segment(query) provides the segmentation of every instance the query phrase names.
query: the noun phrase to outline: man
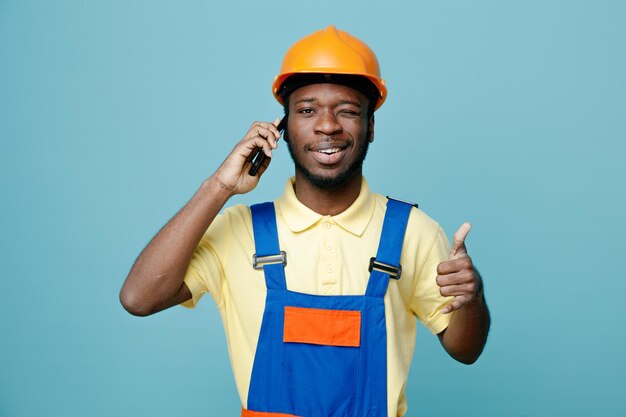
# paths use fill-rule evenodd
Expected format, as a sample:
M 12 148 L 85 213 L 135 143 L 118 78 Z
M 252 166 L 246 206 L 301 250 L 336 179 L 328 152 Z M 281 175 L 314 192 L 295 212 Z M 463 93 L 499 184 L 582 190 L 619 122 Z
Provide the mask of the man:
M 455 235 L 451 249 L 441 228 L 413 205 L 373 194 L 362 176 L 362 164 L 374 134 L 374 111 L 383 104 L 387 93 L 374 53 L 360 40 L 331 26 L 299 41 L 288 52 L 274 84 L 274 95 L 284 107 L 287 124 L 284 138 L 295 164 L 295 177 L 288 181 L 284 195 L 273 203 L 232 207 L 217 215 L 231 196 L 252 191 L 270 164 L 267 157 L 257 175 L 250 175 L 252 157 L 259 148 L 268 158 L 281 136 L 276 122 L 255 122 L 215 173 L 209 177 L 182 210 L 153 239 L 134 264 L 119 295 L 123 306 L 134 315 L 148 315 L 178 304 L 193 307 L 204 292 L 211 293 L 223 318 L 235 378 L 243 407 L 242 416 L 403 416 L 406 412 L 405 386 L 415 343 L 416 317 L 437 335 L 449 355 L 464 363 L 474 363 L 484 347 L 489 327 L 489 316 L 482 292 L 482 282 L 467 253 L 464 241 L 470 226 L 465 223 Z

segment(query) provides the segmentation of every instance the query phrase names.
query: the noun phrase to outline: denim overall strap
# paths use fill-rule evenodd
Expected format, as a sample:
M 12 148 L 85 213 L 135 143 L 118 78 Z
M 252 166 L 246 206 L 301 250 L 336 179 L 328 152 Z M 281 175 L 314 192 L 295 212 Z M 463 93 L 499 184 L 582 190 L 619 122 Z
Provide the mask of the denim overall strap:
M 400 260 L 402 248 L 406 227 L 412 206 L 414 205 L 408 203 L 392 199 L 388 199 L 378 251 L 375 258 L 377 262 L 396 267 L 400 267 Z M 389 283 L 390 274 L 373 268 L 371 272 L 365 296 L 376 297 L 384 297 Z
M 270 202 L 251 205 L 252 220 L 256 255 L 258 257 L 272 255 L 277 255 L 280 253 L 274 204 Z M 263 267 L 267 289 L 278 290 L 286 290 L 286 280 L 284 270 L 284 266 L 282 263 L 264 264 Z

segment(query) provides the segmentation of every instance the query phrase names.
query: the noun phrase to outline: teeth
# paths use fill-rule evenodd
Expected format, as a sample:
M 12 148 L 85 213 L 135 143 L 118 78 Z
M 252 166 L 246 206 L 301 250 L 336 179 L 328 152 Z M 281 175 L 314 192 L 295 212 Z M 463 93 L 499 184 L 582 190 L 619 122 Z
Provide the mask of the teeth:
M 333 148 L 329 149 L 324 149 L 319 151 L 320 153 L 329 154 L 333 154 L 340 151 L 340 148 Z

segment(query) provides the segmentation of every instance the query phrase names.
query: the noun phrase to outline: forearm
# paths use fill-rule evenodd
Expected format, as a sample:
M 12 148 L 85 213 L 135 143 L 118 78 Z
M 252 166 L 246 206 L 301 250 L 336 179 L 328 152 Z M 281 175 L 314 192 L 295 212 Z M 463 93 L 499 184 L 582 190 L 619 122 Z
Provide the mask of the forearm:
M 130 271 L 120 292 L 120 300 L 125 309 L 134 315 L 149 315 L 184 300 L 177 300 L 182 291 L 189 292 L 183 285 L 183 280 L 191 258 L 203 235 L 230 196 L 218 182 L 212 177 L 204 181 L 196 193 L 182 209 L 163 227 L 140 254 Z
M 481 354 L 486 342 L 490 326 L 490 315 L 482 291 L 478 295 L 475 300 L 467 304 L 460 309 L 454 312 L 449 325 L 445 331 L 440 334 L 440 339 L 442 344 L 445 349 L 452 357 L 461 362 L 467 364 L 471 364 L 475 362 Z
M 125 309 L 134 315 L 149 315 L 189 299 L 192 295 L 183 281 L 192 256 L 203 235 L 231 195 L 247 193 L 256 187 L 260 177 L 266 170 L 271 160 L 267 158 L 260 168 L 257 175 L 248 175 L 251 165 L 252 153 L 261 148 L 271 158 L 271 150 L 276 148 L 280 133 L 276 128 L 278 118 L 274 123 L 262 122 L 254 122 L 246 134 L 214 174 L 202 184 L 200 188 L 190 200 L 159 232 L 146 247 L 135 262 L 120 292 L 120 300 Z

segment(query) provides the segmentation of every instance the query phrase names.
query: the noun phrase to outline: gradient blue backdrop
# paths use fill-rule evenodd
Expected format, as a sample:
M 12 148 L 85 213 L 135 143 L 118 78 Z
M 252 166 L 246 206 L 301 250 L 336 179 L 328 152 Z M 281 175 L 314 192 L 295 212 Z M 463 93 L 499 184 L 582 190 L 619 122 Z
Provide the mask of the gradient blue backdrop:
M 484 278 L 494 324 L 484 356 L 471 368 L 454 362 L 421 325 L 408 388 L 410 416 L 626 416 L 623 377 L 626 373 L 624 310 L 625 281 L 624 250 L 626 102 L 626 1 L 524 1 L 308 2 L 20 1 L 0 0 L 0 167 L 1 173 L 0 416 L 237 416 L 240 408 L 218 313 L 208 296 L 194 312 L 178 307 L 149 318 L 133 318 L 120 307 L 117 293 L 134 259 L 153 234 L 185 203 L 203 180 L 212 173 L 254 120 L 272 120 L 282 112 L 269 91 L 285 50 L 299 38 L 332 23 L 363 39 L 377 52 L 390 96 L 376 116 L 376 137 L 364 171 L 374 190 L 417 202 L 451 234 L 465 219 L 474 223 L 467 245 Z M 293 166 L 283 146 L 257 190 L 232 200 L 247 203 L 278 197 Z

